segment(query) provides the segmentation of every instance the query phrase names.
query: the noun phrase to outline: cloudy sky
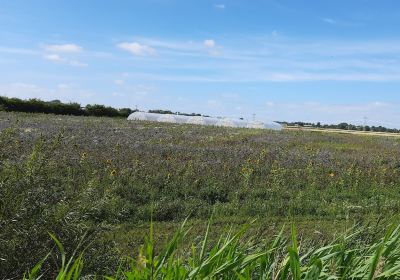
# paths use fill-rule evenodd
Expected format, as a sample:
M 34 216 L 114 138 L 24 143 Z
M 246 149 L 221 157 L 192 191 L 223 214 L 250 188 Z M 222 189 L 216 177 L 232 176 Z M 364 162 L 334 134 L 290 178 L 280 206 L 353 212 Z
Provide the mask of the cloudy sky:
M 396 0 L 295 0 L 231 0 L 227 1 L 193 0 L 58 0 L 0 0 L 0 95 L 24 98 L 58 99 L 83 103 L 99 103 L 113 106 L 146 109 L 170 109 L 176 111 L 201 113 L 222 116 L 251 118 L 254 113 L 261 120 L 341 122 L 363 123 L 366 117 L 370 125 L 400 126 L 400 2 Z

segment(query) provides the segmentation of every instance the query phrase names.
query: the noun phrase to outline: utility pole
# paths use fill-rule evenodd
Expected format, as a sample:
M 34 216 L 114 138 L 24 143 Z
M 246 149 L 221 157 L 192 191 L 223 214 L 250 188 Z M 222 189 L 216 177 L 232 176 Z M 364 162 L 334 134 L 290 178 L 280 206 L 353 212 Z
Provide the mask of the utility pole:
M 364 131 L 369 131 L 370 130 L 369 127 L 368 125 L 367 127 L 368 123 L 368 118 L 366 117 L 364 117 L 364 125 L 363 129 Z M 368 130 L 367 129 L 368 127 Z
M 368 119 L 365 115 L 363 119 L 364 121 L 363 126 L 366 127 L 367 125 Z

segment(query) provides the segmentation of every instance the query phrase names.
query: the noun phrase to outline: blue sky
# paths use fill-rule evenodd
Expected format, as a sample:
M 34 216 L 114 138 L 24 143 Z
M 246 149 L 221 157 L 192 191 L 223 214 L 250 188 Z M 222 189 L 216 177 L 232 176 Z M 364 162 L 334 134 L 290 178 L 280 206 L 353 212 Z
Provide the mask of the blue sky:
M 45 0 L 0 0 L 0 94 L 23 98 L 60 99 L 64 101 L 76 101 L 83 104 L 98 103 L 119 107 L 159 108 L 185 112 L 196 112 L 218 116 L 251 118 L 254 113 L 260 120 L 317 121 L 332 123 L 344 121 L 361 124 L 366 116 L 370 125 L 400 126 L 400 2 L 396 0 L 334 0 L 290 0 L 232 0 L 228 1 L 160 0 L 132 1 L 116 0 L 55 1 Z

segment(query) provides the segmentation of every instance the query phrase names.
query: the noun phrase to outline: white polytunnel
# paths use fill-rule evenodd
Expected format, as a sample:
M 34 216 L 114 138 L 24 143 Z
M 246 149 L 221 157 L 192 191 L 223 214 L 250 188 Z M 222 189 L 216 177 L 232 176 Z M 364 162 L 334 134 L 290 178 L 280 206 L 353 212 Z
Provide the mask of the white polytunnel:
M 141 121 L 161 122 L 166 123 L 188 124 L 208 126 L 215 126 L 226 127 L 241 128 L 262 129 L 281 130 L 284 128 L 278 123 L 274 122 L 270 122 L 266 123 L 259 121 L 254 121 L 248 122 L 241 120 L 237 120 L 230 118 L 218 118 L 198 116 L 190 116 L 170 114 L 163 114 L 140 112 L 135 112 L 128 116 L 128 120 Z
M 265 129 L 266 127 L 266 126 L 263 122 L 257 121 L 253 121 L 251 122 L 250 122 L 247 124 L 247 128 L 258 129 Z
M 216 124 L 216 126 L 227 127 L 239 127 L 237 123 L 233 120 L 228 118 L 223 118 L 225 119 L 220 119 Z
M 153 113 L 139 112 L 134 112 L 128 116 L 128 120 L 148 121 L 158 121 L 158 118 L 161 116 L 158 114 Z
M 208 124 L 205 117 L 199 116 L 192 116 L 194 117 L 189 117 L 186 123 L 189 124 L 202 125 L 206 125 Z
M 158 122 L 173 123 L 178 123 L 178 119 L 173 115 L 169 114 L 160 114 L 160 115 L 157 120 Z
M 276 130 L 282 130 L 283 128 L 284 127 L 280 124 L 276 122 L 267 122 L 269 123 L 265 123 L 265 129 Z

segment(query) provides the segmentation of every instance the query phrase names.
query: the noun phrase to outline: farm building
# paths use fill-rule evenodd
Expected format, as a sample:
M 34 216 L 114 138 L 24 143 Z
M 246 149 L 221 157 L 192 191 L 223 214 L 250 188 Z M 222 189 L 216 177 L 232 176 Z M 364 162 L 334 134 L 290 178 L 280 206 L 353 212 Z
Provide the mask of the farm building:
M 146 121 L 159 122 L 170 123 L 185 124 L 189 124 L 211 126 L 229 127 L 240 128 L 266 129 L 277 130 L 282 130 L 282 126 L 280 124 L 273 122 L 265 123 L 257 121 L 248 122 L 241 120 L 237 120 L 229 118 L 217 118 L 197 116 L 189 116 L 170 114 L 161 114 L 141 112 L 135 112 L 128 116 L 128 120 Z

